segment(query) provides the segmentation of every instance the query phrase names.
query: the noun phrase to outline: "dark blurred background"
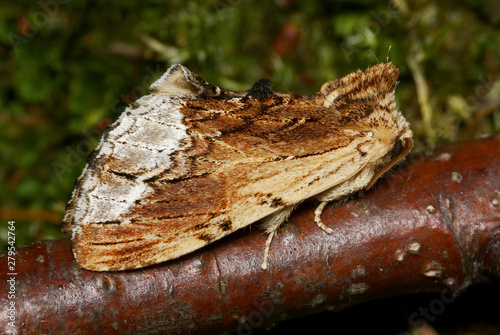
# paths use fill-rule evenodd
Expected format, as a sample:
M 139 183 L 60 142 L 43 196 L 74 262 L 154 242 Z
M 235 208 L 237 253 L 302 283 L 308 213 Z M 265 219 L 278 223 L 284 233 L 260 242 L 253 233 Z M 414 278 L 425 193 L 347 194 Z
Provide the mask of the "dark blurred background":
M 232 0 L 192 1 L 157 1 L 3 0 L 0 4 L 0 252 L 7 249 L 7 221 L 15 220 L 17 249 L 38 240 L 61 238 L 60 223 L 75 180 L 81 173 L 87 156 L 97 144 L 105 127 L 115 120 L 127 105 L 148 92 L 149 85 L 174 63 L 182 63 L 211 83 L 233 90 L 246 90 L 259 78 L 270 78 L 277 91 L 310 94 L 317 91 L 323 83 L 388 59 L 399 67 L 401 74 L 396 94 L 399 107 L 412 125 L 416 140 L 415 151 L 429 151 L 437 146 L 500 130 L 500 3 L 494 0 L 476 1 L 399 0 L 389 1 L 301 1 L 285 0 L 263 1 Z

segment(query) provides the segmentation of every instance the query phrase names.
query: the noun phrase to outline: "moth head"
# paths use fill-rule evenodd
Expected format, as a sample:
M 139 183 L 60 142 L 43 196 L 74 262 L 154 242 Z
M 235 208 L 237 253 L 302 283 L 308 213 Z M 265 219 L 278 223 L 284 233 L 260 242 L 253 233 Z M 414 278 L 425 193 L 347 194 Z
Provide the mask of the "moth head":
M 381 159 L 377 160 L 377 165 L 373 171 L 377 171 L 366 188 L 370 188 L 383 174 L 394 166 L 401 162 L 413 147 L 413 135 L 408 122 L 397 108 L 395 98 L 395 91 L 396 81 L 387 87 L 389 90 L 382 95 L 379 95 L 379 99 L 376 103 L 378 122 L 374 122 L 374 129 L 378 134 L 378 138 L 381 143 L 381 147 L 387 151 L 382 153 Z
M 368 134 L 372 136 L 370 141 L 371 163 L 371 168 L 374 174 L 371 180 L 366 188 L 370 188 L 381 175 L 403 159 L 406 154 L 410 151 L 413 144 L 411 131 L 408 123 L 396 106 L 395 93 L 399 71 L 392 63 L 382 63 L 371 67 L 364 71 L 357 71 L 333 82 L 325 83 L 315 98 L 320 100 L 329 112 L 335 114 L 336 122 L 342 127 L 356 131 L 362 134 Z
M 377 138 L 380 143 L 379 147 L 381 148 L 380 159 L 376 160 L 376 164 L 373 170 L 376 172 L 367 186 L 366 189 L 370 188 L 383 174 L 394 166 L 401 162 L 413 147 L 413 134 L 408 123 L 397 107 L 395 101 L 394 92 L 386 94 L 384 98 L 379 101 L 376 108 L 378 108 L 378 122 L 374 123 L 373 131 L 375 132 Z

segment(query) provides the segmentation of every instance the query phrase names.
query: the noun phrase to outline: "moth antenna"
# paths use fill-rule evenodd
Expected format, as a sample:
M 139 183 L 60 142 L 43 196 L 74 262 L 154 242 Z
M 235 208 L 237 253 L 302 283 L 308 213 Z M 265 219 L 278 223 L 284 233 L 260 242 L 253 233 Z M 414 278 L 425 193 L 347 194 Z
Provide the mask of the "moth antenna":
M 397 163 L 405 156 L 406 156 L 413 146 L 413 139 L 408 137 L 407 141 L 406 148 L 398 155 L 394 158 L 382 169 L 376 173 L 372 179 L 365 188 L 366 189 L 367 189 L 371 188 L 377 179 L 379 178 L 393 166 Z
M 391 50 L 392 46 L 393 45 L 389 45 L 388 52 L 387 50 L 386 62 L 389 62 L 389 54 Z
M 375 53 L 374 53 L 370 51 L 369 52 L 371 55 L 375 60 L 377 64 L 381 62 L 379 61 L 378 58 Z

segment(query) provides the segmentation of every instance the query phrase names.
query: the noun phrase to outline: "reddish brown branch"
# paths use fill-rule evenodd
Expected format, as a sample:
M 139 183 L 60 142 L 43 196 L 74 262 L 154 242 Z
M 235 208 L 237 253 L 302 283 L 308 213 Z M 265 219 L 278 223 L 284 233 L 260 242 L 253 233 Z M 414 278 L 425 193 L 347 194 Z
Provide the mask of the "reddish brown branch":
M 441 291 L 445 288 L 454 292 L 492 276 L 500 277 L 500 135 L 445 147 L 429 157 L 410 157 L 408 163 L 380 182 L 362 198 L 354 199 L 341 206 L 327 206 L 322 220 L 335 230 L 332 235 L 325 234 L 313 221 L 313 204 L 301 207 L 272 243 L 267 272 L 260 269 L 266 235 L 260 230 L 242 231 L 183 258 L 160 265 L 136 271 L 100 273 L 81 270 L 73 261 L 70 240 L 46 241 L 21 249 L 15 257 L 15 299 L 17 311 L 15 325 L 21 332 L 50 334 L 73 333 L 123 334 L 164 333 L 219 333 L 259 327 L 271 327 L 282 320 L 328 309 L 335 309 L 373 299 L 414 292 Z M 8 333 L 8 284 L 1 285 L 0 320 L 0 333 Z M 3 271 L 0 275 L 3 284 L 8 280 L 7 258 L 4 254 L 0 259 Z

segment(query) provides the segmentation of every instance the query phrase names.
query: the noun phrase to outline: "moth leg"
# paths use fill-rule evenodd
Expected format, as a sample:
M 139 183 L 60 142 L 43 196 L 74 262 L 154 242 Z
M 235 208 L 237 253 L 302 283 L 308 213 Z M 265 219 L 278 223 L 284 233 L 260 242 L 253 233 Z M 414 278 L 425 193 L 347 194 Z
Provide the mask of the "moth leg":
M 288 218 L 296 206 L 288 206 L 270 215 L 264 219 L 261 225 L 261 228 L 265 229 L 269 235 L 266 241 L 264 253 L 264 258 L 261 267 L 263 270 L 267 270 L 267 261 L 271 243 L 274 236 L 276 235 L 279 228 Z
M 268 255 L 270 247 L 271 242 L 275 234 L 275 231 L 274 231 L 270 233 L 269 233 L 268 237 L 266 241 L 263 261 L 261 266 L 262 270 L 266 270 L 267 269 L 267 265 Z
M 314 219 L 318 226 L 326 232 L 326 233 L 330 234 L 334 231 L 332 229 L 328 227 L 323 223 L 321 219 L 321 215 L 328 201 L 322 201 L 318 206 L 315 211 L 314 213 L 315 215 L 315 219 Z

